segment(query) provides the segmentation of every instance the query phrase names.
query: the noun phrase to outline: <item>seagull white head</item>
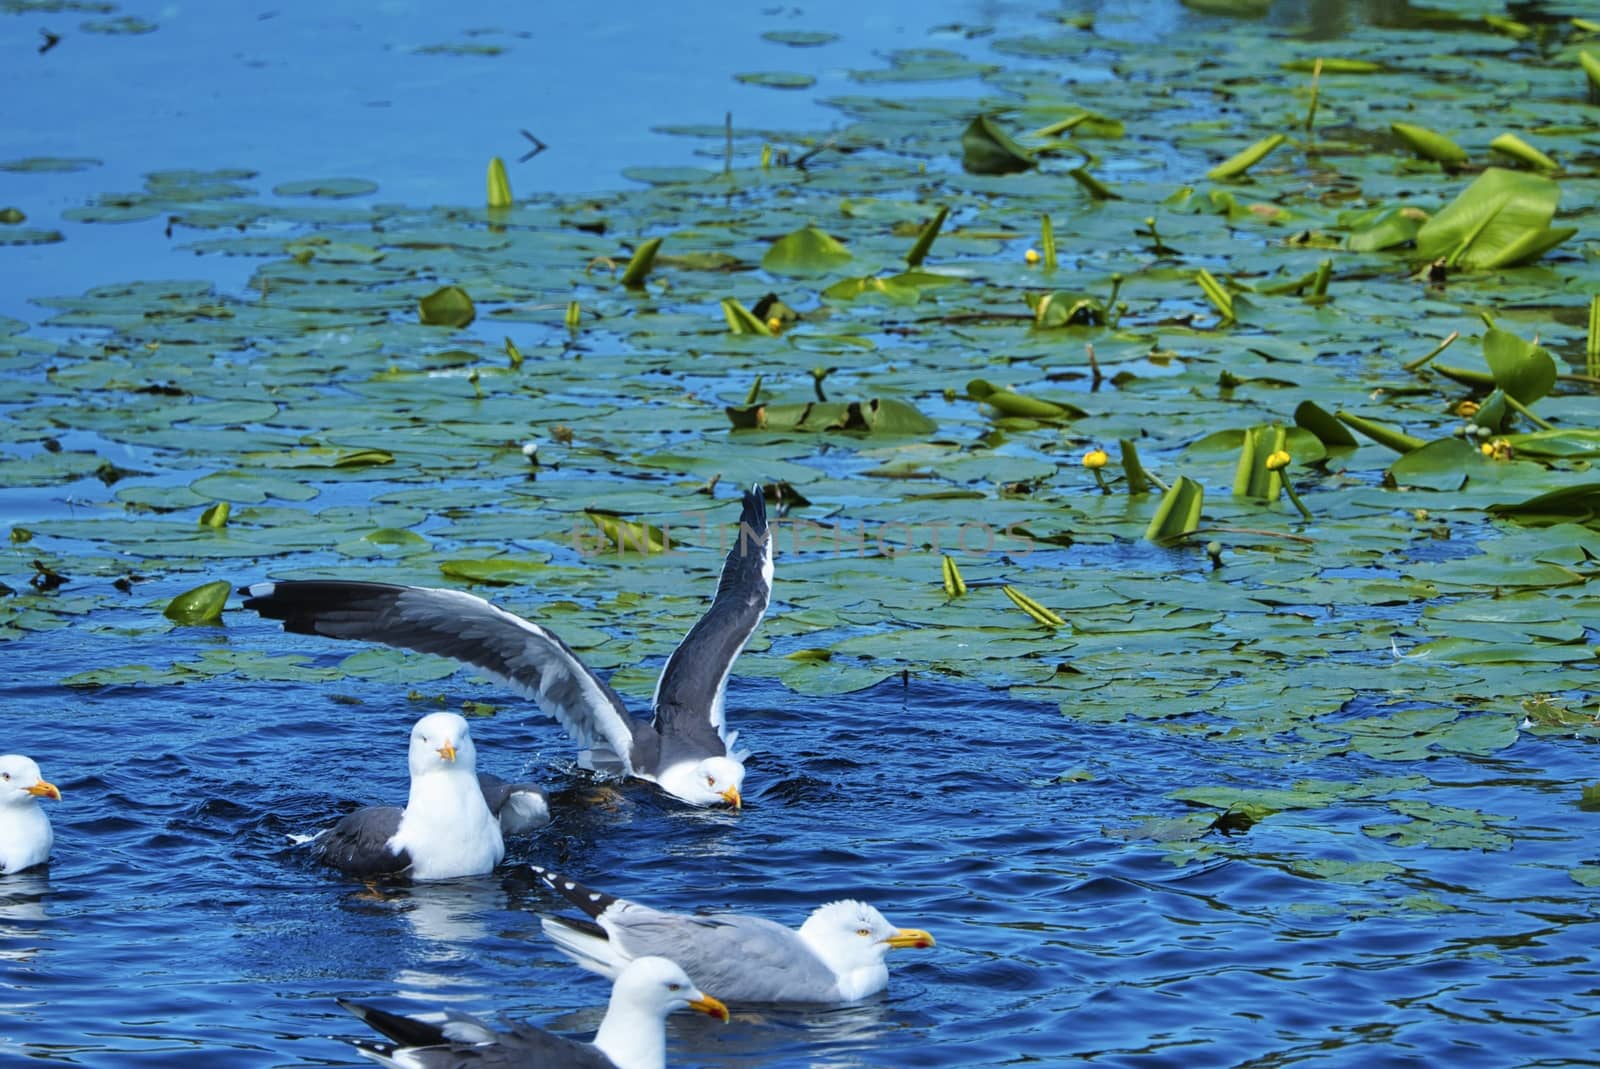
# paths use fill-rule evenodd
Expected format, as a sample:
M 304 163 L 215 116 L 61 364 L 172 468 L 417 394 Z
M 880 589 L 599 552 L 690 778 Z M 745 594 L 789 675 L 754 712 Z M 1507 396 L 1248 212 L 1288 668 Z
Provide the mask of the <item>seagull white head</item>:
M 713 1016 L 724 1022 L 730 1017 L 723 1002 L 699 991 L 681 967 L 671 960 L 655 956 L 646 956 L 631 961 L 615 980 L 608 1009 L 592 1044 L 616 1065 L 654 1069 L 663 1069 L 665 1062 L 665 1039 L 664 1018 L 675 1010 L 687 1008 Z
M 476 756 L 467 721 L 456 713 L 440 712 L 428 715 L 417 721 L 412 730 L 408 758 L 410 773 L 413 778 L 440 771 L 459 771 L 471 775 L 476 775 Z
M 670 767 L 662 773 L 658 782 L 663 789 L 681 800 L 697 806 L 727 805 L 737 809 L 742 807 L 741 791 L 746 769 L 735 757 L 713 756 L 694 762 L 684 762 Z
M 60 801 L 60 791 L 56 786 L 43 779 L 38 765 L 31 759 L 23 755 L 12 754 L 0 756 L 0 806 L 32 806 L 38 798 L 45 797 Z
M 800 938 L 838 975 L 840 988 L 847 998 L 857 998 L 881 989 L 888 980 L 884 957 L 889 949 L 901 947 L 933 947 L 936 940 L 925 930 L 899 928 L 890 923 L 876 907 L 854 900 L 844 900 L 817 907 L 799 929 Z

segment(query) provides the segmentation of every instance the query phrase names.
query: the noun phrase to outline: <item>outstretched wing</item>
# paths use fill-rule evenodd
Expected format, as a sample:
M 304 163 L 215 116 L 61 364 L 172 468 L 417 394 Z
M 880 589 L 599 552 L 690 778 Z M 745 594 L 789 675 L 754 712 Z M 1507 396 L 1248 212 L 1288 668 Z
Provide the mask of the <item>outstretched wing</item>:
M 772 589 L 774 542 L 768 524 L 761 486 L 756 485 L 744 495 L 739 529 L 726 558 L 712 605 L 687 634 L 662 667 L 653 702 L 656 726 L 662 735 L 692 736 L 709 725 L 725 744 L 725 687 L 733 665 L 765 613 Z
M 311 580 L 256 583 L 246 588 L 244 607 L 283 622 L 286 631 L 345 639 L 359 639 L 449 657 L 481 669 L 537 703 L 542 710 L 559 721 L 582 748 L 604 745 L 615 753 L 631 773 L 631 749 L 636 726 L 618 695 L 583 664 L 574 652 L 555 634 L 466 592 L 365 582 Z

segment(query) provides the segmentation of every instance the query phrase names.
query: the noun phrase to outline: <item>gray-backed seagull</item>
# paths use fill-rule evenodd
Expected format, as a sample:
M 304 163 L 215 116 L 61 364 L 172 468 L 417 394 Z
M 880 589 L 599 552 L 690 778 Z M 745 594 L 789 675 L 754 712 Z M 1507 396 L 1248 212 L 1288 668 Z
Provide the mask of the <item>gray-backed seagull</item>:
M 538 865 L 529 868 L 545 884 L 588 915 L 589 921 L 546 915 L 541 926 L 557 947 L 582 967 L 612 977 L 643 955 L 659 955 L 678 962 L 697 984 L 716 990 L 730 1002 L 834 1004 L 859 1000 L 883 990 L 889 979 L 884 957 L 890 948 L 935 946 L 934 938 L 924 930 L 895 928 L 876 908 L 855 900 L 838 901 L 816 908 L 798 930 L 758 917 L 737 913 L 680 914 L 665 912 L 599 892 Z
M 408 754 L 410 789 L 406 807 L 378 806 L 357 809 L 311 840 L 315 858 L 356 877 L 405 876 L 415 880 L 436 880 L 490 872 L 505 855 L 500 823 L 489 808 L 475 770 L 476 753 L 466 720 L 455 713 L 441 712 L 422 717 L 412 729 Z
M 505 1022 L 499 1030 L 472 1016 L 452 1011 L 406 1017 L 343 999 L 338 1004 L 393 1041 L 393 1045 L 357 1041 L 360 1052 L 383 1065 L 405 1069 L 663 1069 L 665 1063 L 665 1015 L 675 1010 L 688 1008 L 728 1021 L 728 1011 L 720 1001 L 697 990 L 679 965 L 659 957 L 643 957 L 631 963 L 616 980 L 604 1018 L 592 1044 L 555 1035 L 525 1023 Z
M 725 690 L 732 666 L 770 603 L 774 552 L 760 486 L 744 494 L 739 534 L 726 557 L 712 605 L 670 655 L 659 677 L 653 700 L 654 718 L 647 722 L 630 716 L 621 698 L 553 632 L 461 591 L 346 581 L 290 581 L 257 583 L 246 588 L 244 607 L 284 623 L 285 631 L 346 639 L 360 639 L 450 657 L 477 667 L 535 701 L 543 711 L 557 719 L 585 750 L 619 762 L 624 773 L 656 783 L 670 794 L 694 805 L 742 805 L 743 755 L 731 749 L 738 732 L 726 731 Z
M 37 803 L 40 798 L 61 799 L 59 788 L 43 779 L 38 765 L 25 755 L 9 754 L 0 757 L 0 874 L 15 873 L 48 861 L 53 844 L 53 832 L 47 816 Z

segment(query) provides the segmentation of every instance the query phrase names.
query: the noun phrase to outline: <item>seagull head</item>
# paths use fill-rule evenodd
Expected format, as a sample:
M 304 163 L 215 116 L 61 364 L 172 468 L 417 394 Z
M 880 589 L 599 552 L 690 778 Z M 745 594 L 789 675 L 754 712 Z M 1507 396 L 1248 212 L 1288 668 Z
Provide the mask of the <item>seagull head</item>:
M 59 789 L 53 784 L 43 779 L 38 766 L 32 759 L 21 755 L 12 754 L 0 756 L 0 806 L 27 805 L 42 797 L 60 800 L 61 796 Z
M 727 805 L 739 810 L 742 806 L 741 789 L 746 770 L 742 763 L 732 757 L 714 756 L 702 759 L 694 765 L 692 773 L 682 785 L 682 791 L 674 790 L 673 794 L 697 806 Z
M 715 1017 L 724 1022 L 729 1020 L 729 1012 L 721 1001 L 700 991 L 680 966 L 666 957 L 646 956 L 631 961 L 622 971 L 614 984 L 613 999 L 620 999 L 654 1016 L 662 1018 L 673 1011 L 687 1008 Z
M 440 712 L 428 715 L 417 721 L 412 730 L 408 758 L 410 772 L 413 777 L 443 770 L 459 770 L 471 775 L 476 774 L 476 756 L 467 721 L 456 713 Z
M 818 907 L 800 928 L 800 936 L 810 946 L 841 976 L 862 968 L 881 968 L 885 954 L 891 948 L 935 946 L 935 941 L 929 933 L 920 929 L 899 928 L 892 924 L 874 906 L 854 900 L 843 900 Z

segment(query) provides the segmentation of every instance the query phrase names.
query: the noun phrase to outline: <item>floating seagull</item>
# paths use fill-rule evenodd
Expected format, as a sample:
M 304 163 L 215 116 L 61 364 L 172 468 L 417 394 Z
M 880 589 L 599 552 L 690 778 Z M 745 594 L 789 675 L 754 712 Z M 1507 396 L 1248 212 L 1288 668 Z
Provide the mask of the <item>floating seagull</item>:
M 728 1021 L 728 1011 L 720 1001 L 697 990 L 683 970 L 669 959 L 645 956 L 629 964 L 616 979 L 606 1013 L 592 1044 L 565 1038 L 524 1023 L 506 1022 L 507 1031 L 497 1030 L 475 1017 L 450 1011 L 406 1017 L 343 999 L 338 1004 L 399 1045 L 356 1042 L 362 1054 L 381 1064 L 404 1069 L 663 1069 L 665 1062 L 665 1016 L 674 1010 L 688 1008 Z
M 409 747 L 410 792 L 406 807 L 380 806 L 357 809 L 311 840 L 315 858 L 359 878 L 401 874 L 415 880 L 436 880 L 490 872 L 505 855 L 501 826 L 487 803 L 475 769 L 476 756 L 466 720 L 456 713 L 440 712 L 421 718 L 412 729 Z
M 726 732 L 724 701 L 729 671 L 767 609 L 773 577 L 773 550 L 760 486 L 744 494 L 740 530 L 725 561 L 712 605 L 671 654 L 661 672 L 653 700 L 654 718 L 647 722 L 630 717 L 621 698 L 553 632 L 461 591 L 345 581 L 292 581 L 256 583 L 246 588 L 244 607 L 284 623 L 285 631 L 344 639 L 362 639 L 448 657 L 473 665 L 536 701 L 542 710 L 555 717 L 586 751 L 619 762 L 624 773 L 656 783 L 671 795 L 694 805 L 742 805 L 743 755 L 730 750 L 738 732 Z
M 722 992 L 723 998 L 740 1002 L 834 1004 L 859 1000 L 884 989 L 889 979 L 884 957 L 891 947 L 934 947 L 934 938 L 924 930 L 895 928 L 875 907 L 850 899 L 818 907 L 798 930 L 758 917 L 738 913 L 678 914 L 665 912 L 599 892 L 540 866 L 529 866 L 541 881 L 589 915 L 593 922 L 550 916 L 543 918 L 541 927 L 559 948 L 581 966 L 605 976 L 614 976 L 643 955 L 661 955 L 678 962 L 695 982 Z
M 61 795 L 57 787 L 43 779 L 38 765 L 27 756 L 8 754 L 0 757 L 0 874 L 14 873 L 47 862 L 53 845 L 53 833 L 48 818 L 36 801 L 43 796 L 60 801 Z

